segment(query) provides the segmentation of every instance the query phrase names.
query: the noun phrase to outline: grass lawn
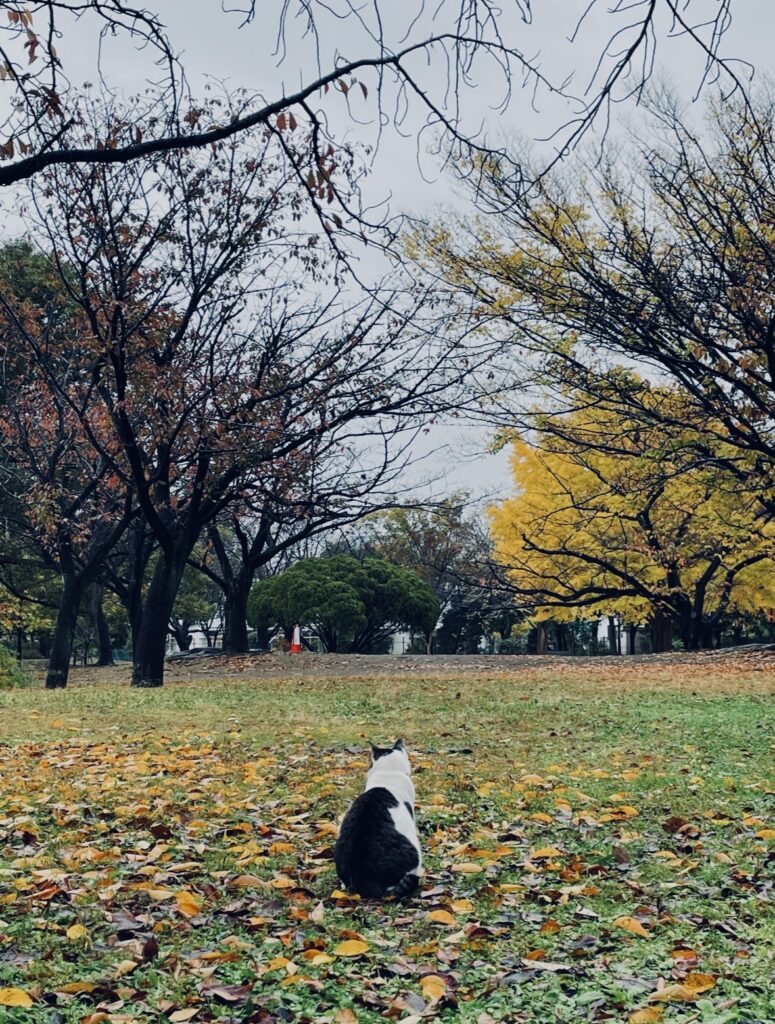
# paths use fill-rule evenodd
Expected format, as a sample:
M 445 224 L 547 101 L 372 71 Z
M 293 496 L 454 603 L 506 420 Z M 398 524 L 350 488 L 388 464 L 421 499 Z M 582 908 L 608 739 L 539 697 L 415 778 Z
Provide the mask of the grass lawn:
M 176 681 L 153 693 L 93 680 L 64 692 L 0 691 L 0 1024 L 134 1022 L 408 1021 L 515 1022 L 775 1022 L 775 669 L 724 659 L 650 666 L 572 660 L 505 672 L 383 673 L 345 679 L 284 676 Z M 403 905 L 361 903 L 338 891 L 330 854 L 338 820 L 363 783 L 366 739 L 389 741 L 399 734 L 412 748 L 427 872 L 421 897 Z

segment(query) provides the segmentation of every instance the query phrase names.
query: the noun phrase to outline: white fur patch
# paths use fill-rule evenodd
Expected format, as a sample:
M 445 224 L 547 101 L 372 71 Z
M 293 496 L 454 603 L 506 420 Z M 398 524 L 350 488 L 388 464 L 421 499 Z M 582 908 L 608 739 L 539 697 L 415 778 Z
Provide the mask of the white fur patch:
M 372 765 L 367 775 L 365 791 L 378 787 L 388 790 L 398 802 L 398 806 L 390 809 L 390 813 L 397 831 L 407 839 L 415 848 L 418 854 L 418 865 L 413 874 L 421 874 L 422 855 L 414 817 L 415 790 L 411 775 L 411 769 L 408 756 L 404 750 L 397 749 L 379 758 Z M 411 813 L 408 808 L 407 804 L 413 809 Z

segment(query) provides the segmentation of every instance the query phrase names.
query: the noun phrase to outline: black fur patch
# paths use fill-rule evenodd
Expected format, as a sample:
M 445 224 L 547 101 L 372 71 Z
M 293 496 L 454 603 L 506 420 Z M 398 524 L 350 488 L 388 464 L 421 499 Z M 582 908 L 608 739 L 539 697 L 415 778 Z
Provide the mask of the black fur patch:
M 412 818 L 414 818 L 414 810 L 412 806 L 408 801 L 404 801 L 405 806 Z
M 384 896 L 410 872 L 419 866 L 418 850 L 396 830 L 390 811 L 399 805 L 398 801 L 386 788 L 376 787 L 361 794 L 354 802 L 345 816 L 334 850 L 334 859 L 339 877 L 346 888 L 368 898 L 379 898 Z

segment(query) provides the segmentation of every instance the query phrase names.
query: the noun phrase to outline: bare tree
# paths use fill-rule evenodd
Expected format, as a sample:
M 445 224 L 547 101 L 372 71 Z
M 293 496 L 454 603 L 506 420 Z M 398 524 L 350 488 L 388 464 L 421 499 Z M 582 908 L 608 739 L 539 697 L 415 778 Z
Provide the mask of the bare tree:
M 115 167 L 53 168 L 33 188 L 37 214 L 70 302 L 88 326 L 73 371 L 89 399 L 88 407 L 74 403 L 61 382 L 58 348 L 45 346 L 20 319 L 17 339 L 47 386 L 77 425 L 87 454 L 135 498 L 139 514 L 159 549 L 133 630 L 136 686 L 161 684 L 167 626 L 180 579 L 200 535 L 235 504 L 265 499 L 264 479 L 304 480 L 332 453 L 351 495 L 381 467 L 432 417 L 482 399 L 476 376 L 494 354 L 489 338 L 447 325 L 434 293 L 395 272 L 389 288 L 363 293 L 343 285 L 341 265 L 305 224 L 295 168 L 274 133 L 265 133 L 260 152 L 252 140 Z M 148 564 L 146 538 L 138 537 L 138 565 Z M 294 502 L 303 499 L 286 486 L 271 493 L 291 495 Z M 347 184 L 348 166 L 337 173 Z
M 670 35 L 686 35 L 705 58 L 704 80 L 722 78 L 729 91 L 740 87 L 740 64 L 722 59 L 721 42 L 732 18 L 732 0 L 590 0 L 581 21 L 598 15 L 607 27 L 608 40 L 590 66 L 576 69 L 587 84 L 578 97 L 571 94 L 573 68 L 564 69 L 558 82 L 547 78 L 530 40 L 531 0 L 514 0 L 500 5 L 488 0 L 442 0 L 434 4 L 418 3 L 385 13 L 377 0 L 358 3 L 353 0 L 263 0 L 261 11 L 261 32 L 274 32 L 280 64 L 301 45 L 307 56 L 297 87 L 274 93 L 261 82 L 239 111 L 223 111 L 220 116 L 204 116 L 187 91 L 185 70 L 160 14 L 148 6 L 114 0 L 9 0 L 2 4 L 9 20 L 0 27 L 0 80 L 9 113 L 0 131 L 0 185 L 11 185 L 54 165 L 124 163 L 177 149 L 206 146 L 256 128 L 276 130 L 302 121 L 310 130 L 310 147 L 320 154 L 335 140 L 328 135 L 332 102 L 346 102 L 357 120 L 366 116 L 379 126 L 392 122 L 401 130 L 410 111 L 429 129 L 443 153 L 452 146 L 471 153 L 490 153 L 493 145 L 463 115 L 467 95 L 485 81 L 499 85 L 505 110 L 515 88 L 525 88 L 533 98 L 552 93 L 573 100 L 575 113 L 558 131 L 554 147 L 559 157 L 576 144 L 596 120 L 610 118 L 613 103 L 639 94 L 651 74 L 658 44 Z M 111 87 L 110 58 L 101 53 L 114 39 L 124 40 L 153 66 L 152 83 L 130 118 L 87 140 L 81 136 L 81 104 L 57 49 L 76 32 L 90 39 L 104 85 Z M 258 8 L 254 0 L 239 2 L 210 18 L 207 31 L 256 31 Z M 342 41 L 344 26 L 354 52 L 345 52 Z M 574 32 L 573 19 L 557 32 Z M 321 187 L 313 181 L 310 196 Z

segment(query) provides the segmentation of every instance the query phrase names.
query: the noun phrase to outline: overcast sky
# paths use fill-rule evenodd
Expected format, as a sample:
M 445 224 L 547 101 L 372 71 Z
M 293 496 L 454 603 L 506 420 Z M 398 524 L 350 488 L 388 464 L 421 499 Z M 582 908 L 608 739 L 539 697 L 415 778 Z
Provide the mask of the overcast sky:
M 258 0 L 259 16 L 250 24 L 240 28 L 240 15 L 222 11 L 220 0 L 148 0 L 148 5 L 159 12 L 185 65 L 188 82 L 194 94 L 201 93 L 208 79 L 247 89 L 271 100 L 314 76 L 316 57 L 312 37 L 303 38 L 300 20 L 289 21 L 286 34 L 287 51 L 281 62 L 276 52 L 277 16 L 283 0 Z M 504 34 L 518 41 L 526 56 L 536 59 L 547 76 L 557 83 L 573 72 L 571 90 L 581 94 L 611 33 L 610 3 L 599 3 L 574 43 L 568 38 L 589 0 L 533 0 L 533 24 L 525 24 L 517 15 L 515 0 L 502 0 Z M 392 208 L 422 216 L 435 213 L 443 204 L 458 203 L 450 177 L 443 173 L 417 134 L 423 120 L 411 112 L 402 125 L 403 136 L 389 124 L 381 135 L 366 189 L 370 202 L 389 202 Z M 475 86 L 467 91 L 464 110 L 469 129 L 483 125 L 490 134 L 514 134 L 536 140 L 545 139 L 573 113 L 571 105 L 540 92 L 534 105 L 529 91 L 516 90 L 505 113 L 496 109 L 503 97 L 504 83 L 496 68 L 483 64 L 474 69 Z M 506 493 L 510 487 L 505 456 L 483 456 L 487 438 L 481 430 L 446 430 L 432 433 L 433 444 L 447 444 L 440 456 L 427 464 L 446 469 L 448 489 L 465 487 L 480 493 Z M 754 63 L 760 74 L 769 72 L 775 27 L 775 0 L 733 0 L 733 23 L 724 40 L 723 53 Z M 367 72 L 362 81 L 373 90 L 367 100 L 356 89 L 349 112 L 341 94 L 332 94 L 321 101 L 338 137 L 375 144 L 378 126 L 374 113 L 374 82 Z M 664 24 L 657 57 L 657 72 L 689 101 L 701 78 L 704 58 L 687 39 L 669 39 Z M 365 33 L 374 20 L 361 27 L 351 15 L 346 21 L 332 17 L 319 21 L 321 62 L 326 70 L 335 51 L 348 60 L 377 50 Z M 139 91 L 149 72 L 148 58 L 119 41 L 106 45 L 102 63 L 108 82 L 127 94 Z M 94 32 L 85 19 L 79 26 L 70 26 L 57 49 L 74 84 L 96 77 Z M 396 47 L 420 5 L 413 0 L 387 0 L 382 4 L 383 26 L 389 41 Z M 438 90 L 445 79 L 441 64 L 415 68 L 426 83 Z M 631 101 L 617 106 L 615 115 L 622 123 L 637 116 Z M 719 0 L 693 0 L 712 12 Z M 330 0 L 333 10 L 344 8 L 347 0 Z M 550 152 L 551 142 L 537 142 L 538 150 Z M 238 7 L 242 0 L 225 0 L 225 7 Z M 362 7 L 368 18 L 373 5 L 364 1 Z

